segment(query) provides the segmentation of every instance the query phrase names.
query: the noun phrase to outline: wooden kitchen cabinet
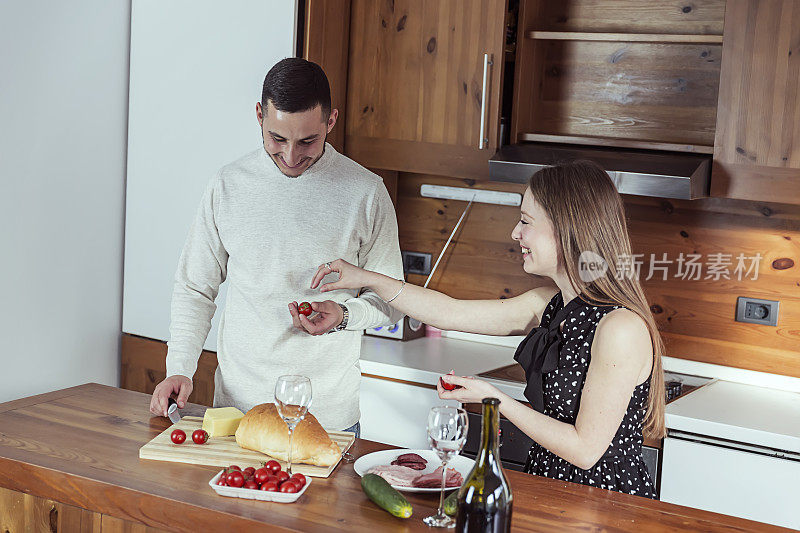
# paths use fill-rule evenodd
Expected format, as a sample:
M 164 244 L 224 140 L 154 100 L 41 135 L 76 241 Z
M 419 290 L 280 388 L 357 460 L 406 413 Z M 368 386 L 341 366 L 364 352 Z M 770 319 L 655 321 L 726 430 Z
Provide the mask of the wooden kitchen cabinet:
M 726 9 L 720 86 L 711 185 L 711 196 L 751 200 L 800 204 L 800 2 L 793 0 L 729 0 Z
M 469 178 L 487 178 L 488 161 L 497 149 L 504 56 L 506 0 L 395 0 L 387 2 L 368 0 L 351 0 L 350 15 L 345 154 L 366 167 Z M 484 65 L 486 57 L 492 64 Z
M 44 531 L 55 533 L 159 533 L 164 530 L 113 517 L 78 507 L 0 487 L 0 531 L 7 533 L 37 532 Z
M 556 2 L 544 0 L 521 0 L 517 41 L 511 133 L 511 143 L 528 141 L 702 153 L 712 154 L 723 34 L 724 0 L 708 0 L 688 2 L 658 2 L 651 0 L 568 0 Z
M 101 514 L 32 495 L 19 492 L 0 487 L 0 531 L 11 533 L 33 531 L 68 532 L 97 533 L 101 532 Z

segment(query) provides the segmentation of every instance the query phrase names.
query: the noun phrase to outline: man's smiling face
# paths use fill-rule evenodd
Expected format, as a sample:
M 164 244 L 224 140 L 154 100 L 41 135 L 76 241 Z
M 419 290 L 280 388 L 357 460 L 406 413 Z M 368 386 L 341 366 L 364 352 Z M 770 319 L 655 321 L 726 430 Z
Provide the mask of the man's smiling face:
M 257 117 L 262 129 L 262 134 L 265 150 L 278 168 L 285 175 L 291 177 L 299 176 L 319 159 L 323 153 L 327 134 L 332 130 L 339 112 L 335 108 L 328 117 L 323 116 L 322 106 L 318 106 L 305 111 L 290 113 L 277 110 L 270 102 L 263 110 L 260 103 L 256 104 Z

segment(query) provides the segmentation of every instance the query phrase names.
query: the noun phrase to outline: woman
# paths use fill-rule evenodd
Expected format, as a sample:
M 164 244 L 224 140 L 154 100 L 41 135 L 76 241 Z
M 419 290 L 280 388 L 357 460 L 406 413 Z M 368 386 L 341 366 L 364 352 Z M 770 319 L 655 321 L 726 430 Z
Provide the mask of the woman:
M 321 286 L 321 291 L 368 287 L 401 312 L 439 328 L 492 335 L 528 335 L 515 354 L 529 381 L 524 394 L 535 409 L 519 403 L 487 382 L 470 377 L 446 376 L 445 381 L 461 387 L 449 392 L 438 386 L 439 398 L 478 403 L 485 397 L 499 397 L 501 413 L 534 440 L 525 468 L 525 472 L 653 498 L 655 486 L 641 458 L 642 432 L 658 438 L 664 435 L 664 386 L 661 359 L 663 345 L 639 281 L 628 272 L 617 272 L 619 259 L 631 255 L 622 201 L 608 175 L 593 162 L 578 161 L 542 169 L 532 176 L 523 197 L 520 219 L 510 235 L 522 248 L 524 271 L 548 278 L 556 285 L 537 288 L 514 298 L 499 300 L 458 300 L 441 293 L 361 269 L 341 260 L 320 266 L 311 283 L 314 289 L 331 270 L 340 273 L 339 281 Z M 587 257 L 608 266 L 607 271 L 585 269 Z

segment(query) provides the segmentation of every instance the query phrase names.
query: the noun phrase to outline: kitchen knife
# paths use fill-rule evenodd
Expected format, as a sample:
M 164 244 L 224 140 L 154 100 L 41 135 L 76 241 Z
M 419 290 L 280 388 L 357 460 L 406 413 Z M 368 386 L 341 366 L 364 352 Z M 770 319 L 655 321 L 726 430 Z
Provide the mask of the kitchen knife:
M 167 411 L 168 417 L 173 424 L 177 424 L 181 419 L 176 400 L 170 397 L 168 400 L 168 407 Z

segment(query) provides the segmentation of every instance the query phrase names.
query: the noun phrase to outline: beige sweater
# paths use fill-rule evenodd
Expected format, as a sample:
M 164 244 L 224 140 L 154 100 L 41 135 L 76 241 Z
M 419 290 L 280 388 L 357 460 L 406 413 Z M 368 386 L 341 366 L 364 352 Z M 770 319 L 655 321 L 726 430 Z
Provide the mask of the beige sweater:
M 216 307 L 215 300 L 221 283 L 227 280 L 228 290 L 218 333 L 218 366 L 215 378 L 214 406 L 234 406 L 245 412 L 258 403 L 273 401 L 276 378 L 284 374 L 301 374 L 311 378 L 313 394 L 311 411 L 326 429 L 342 430 L 359 421 L 360 350 L 362 329 L 395 323 L 401 316 L 369 290 L 356 298 L 356 292 L 342 290 L 323 294 L 308 288 L 318 265 L 339 258 L 401 280 L 403 275 L 394 209 L 381 178 L 326 145 L 324 155 L 298 178 L 282 175 L 262 148 L 223 168 L 208 185 L 179 260 L 172 299 L 170 335 L 167 358 L 167 375 L 193 376 Z M 319 301 L 329 299 L 346 304 L 350 316 L 347 330 L 315 337 L 293 328 L 287 305 L 292 301 Z M 336 273 L 324 281 L 335 281 Z

